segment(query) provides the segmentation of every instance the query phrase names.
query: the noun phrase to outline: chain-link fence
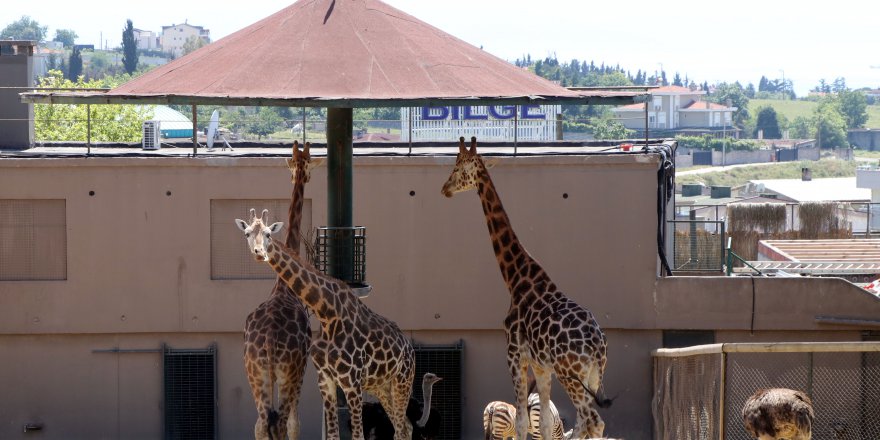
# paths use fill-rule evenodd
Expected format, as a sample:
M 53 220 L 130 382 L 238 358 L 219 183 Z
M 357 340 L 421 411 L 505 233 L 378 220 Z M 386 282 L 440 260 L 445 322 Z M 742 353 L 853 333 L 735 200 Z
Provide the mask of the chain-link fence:
M 677 349 L 661 349 L 654 352 L 654 387 L 653 410 L 656 440 L 746 440 L 751 438 L 745 431 L 741 416 L 741 410 L 747 398 L 760 388 L 782 387 L 803 391 L 811 397 L 814 409 L 813 438 L 836 440 L 880 440 L 880 342 L 839 342 L 826 343 L 715 344 Z

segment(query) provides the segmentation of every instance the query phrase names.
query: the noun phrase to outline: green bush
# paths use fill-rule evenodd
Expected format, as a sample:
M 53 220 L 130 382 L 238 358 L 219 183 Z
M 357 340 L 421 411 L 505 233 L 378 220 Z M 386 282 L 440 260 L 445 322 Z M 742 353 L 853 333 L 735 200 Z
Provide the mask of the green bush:
M 754 151 L 759 149 L 763 144 L 757 140 L 749 139 L 717 138 L 707 135 L 701 136 L 678 136 L 675 138 L 678 142 L 679 147 L 704 150 L 722 151 L 725 147 L 727 151 Z

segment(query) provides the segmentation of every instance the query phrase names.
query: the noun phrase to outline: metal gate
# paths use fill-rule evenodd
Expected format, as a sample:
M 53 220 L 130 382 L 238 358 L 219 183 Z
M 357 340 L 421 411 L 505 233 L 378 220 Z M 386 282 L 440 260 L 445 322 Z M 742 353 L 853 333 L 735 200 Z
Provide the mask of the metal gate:
M 442 418 L 440 434 L 436 439 L 445 440 L 456 440 L 461 438 L 462 432 L 461 416 L 463 403 L 461 390 L 462 386 L 463 357 L 464 345 L 462 340 L 454 344 L 442 345 L 428 345 L 414 344 L 416 363 L 416 374 L 413 389 L 413 397 L 423 402 L 421 382 L 424 374 L 429 371 L 443 378 L 433 386 L 431 406 L 437 408 Z
M 204 440 L 217 438 L 217 423 L 216 410 L 217 406 L 216 345 L 212 345 L 206 349 L 173 349 L 163 345 L 163 375 L 165 411 L 164 409 L 165 439 L 182 440 Z
M 695 151 L 692 153 L 693 157 L 693 165 L 712 165 L 712 151 Z
M 776 150 L 776 162 L 781 162 L 798 161 L 798 151 L 795 147 L 791 149 L 782 149 Z

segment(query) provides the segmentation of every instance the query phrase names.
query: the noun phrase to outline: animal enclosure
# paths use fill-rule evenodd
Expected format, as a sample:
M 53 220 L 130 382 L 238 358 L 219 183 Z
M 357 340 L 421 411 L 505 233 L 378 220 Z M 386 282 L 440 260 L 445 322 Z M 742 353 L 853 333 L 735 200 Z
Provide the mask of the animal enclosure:
M 813 426 L 813 438 L 835 440 L 880 439 L 880 354 L 880 342 L 839 342 L 835 343 L 752 343 L 714 344 L 675 349 L 659 349 L 654 352 L 654 394 L 652 405 L 655 427 L 655 440 L 750 440 L 743 426 L 741 411 L 747 398 L 759 388 L 783 387 L 803 391 L 812 399 L 816 417 Z

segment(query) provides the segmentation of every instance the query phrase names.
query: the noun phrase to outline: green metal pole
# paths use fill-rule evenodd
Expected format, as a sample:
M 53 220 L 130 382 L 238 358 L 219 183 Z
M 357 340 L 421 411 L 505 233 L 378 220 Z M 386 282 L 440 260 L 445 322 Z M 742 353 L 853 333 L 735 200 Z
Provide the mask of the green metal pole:
M 353 187 L 352 170 L 353 156 L 352 145 L 353 123 L 353 110 L 349 108 L 327 108 L 327 165 L 328 169 L 327 194 L 327 212 L 328 226 L 332 228 L 348 228 L 329 231 L 337 238 L 328 253 L 330 276 L 349 282 L 353 277 L 353 234 L 351 228 L 353 224 Z

